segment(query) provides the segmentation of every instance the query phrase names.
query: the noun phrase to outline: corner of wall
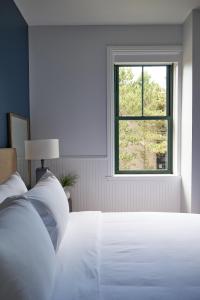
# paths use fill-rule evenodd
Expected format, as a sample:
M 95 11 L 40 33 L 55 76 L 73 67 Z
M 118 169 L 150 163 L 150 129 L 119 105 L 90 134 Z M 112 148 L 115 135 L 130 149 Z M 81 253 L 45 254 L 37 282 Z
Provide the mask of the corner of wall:
M 181 212 L 191 212 L 192 190 L 191 192 L 192 176 L 192 101 L 193 101 L 192 97 L 193 93 L 192 88 L 192 66 L 193 62 L 192 51 L 193 46 L 192 45 L 193 41 L 192 36 L 192 15 L 191 13 L 183 25 L 183 67 L 182 94 L 182 127 L 181 150 L 181 174 L 182 178 L 181 205 Z
M 200 141 L 199 137 L 200 129 L 200 120 L 199 116 L 200 110 L 200 84 L 199 86 L 200 78 L 200 34 L 199 36 L 200 28 L 200 9 L 196 9 L 192 11 L 193 19 L 192 27 L 193 39 L 193 47 L 192 51 L 193 55 L 193 65 L 192 74 L 193 78 L 192 85 L 193 98 L 192 119 L 192 198 L 191 211 L 195 213 L 200 213 L 200 186 L 199 182 L 200 168 L 200 161 L 199 157 L 200 149 Z

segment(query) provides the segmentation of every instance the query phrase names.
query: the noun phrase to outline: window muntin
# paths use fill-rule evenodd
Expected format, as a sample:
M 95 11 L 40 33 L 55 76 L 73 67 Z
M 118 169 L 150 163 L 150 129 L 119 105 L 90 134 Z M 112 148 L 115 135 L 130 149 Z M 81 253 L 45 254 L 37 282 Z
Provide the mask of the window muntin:
M 115 65 L 115 174 L 148 173 L 172 173 L 172 143 L 173 139 L 172 134 L 173 119 L 172 102 L 173 90 L 172 92 L 173 80 L 173 65 L 141 65 L 137 66 L 123 65 Z

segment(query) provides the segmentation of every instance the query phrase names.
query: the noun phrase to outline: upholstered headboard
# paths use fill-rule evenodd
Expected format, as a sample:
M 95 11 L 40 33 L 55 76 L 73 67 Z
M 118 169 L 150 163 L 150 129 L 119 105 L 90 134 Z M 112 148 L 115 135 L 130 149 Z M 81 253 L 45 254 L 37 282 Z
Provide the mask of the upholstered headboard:
M 11 148 L 0 148 L 0 183 L 1 183 L 7 179 L 12 173 L 16 171 L 17 167 L 16 150 L 17 149 Z

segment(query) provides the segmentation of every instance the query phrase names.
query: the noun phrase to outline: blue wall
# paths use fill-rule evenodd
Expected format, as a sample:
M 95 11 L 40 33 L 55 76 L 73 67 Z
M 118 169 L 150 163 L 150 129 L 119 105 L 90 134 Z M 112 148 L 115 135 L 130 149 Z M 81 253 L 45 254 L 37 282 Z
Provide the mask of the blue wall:
M 8 147 L 7 124 L 7 112 L 13 112 L 19 114 L 25 117 L 29 117 L 29 74 L 28 41 L 28 27 L 25 21 L 16 6 L 12 0 L 0 0 L 0 147 Z

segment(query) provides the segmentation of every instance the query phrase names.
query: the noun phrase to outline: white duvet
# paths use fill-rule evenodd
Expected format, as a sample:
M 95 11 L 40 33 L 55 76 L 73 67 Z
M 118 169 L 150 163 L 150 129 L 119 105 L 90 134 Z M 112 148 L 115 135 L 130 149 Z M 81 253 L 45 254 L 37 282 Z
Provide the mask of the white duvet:
M 57 256 L 57 278 L 55 286 L 53 300 L 152 300 L 200 300 L 200 215 L 167 213 L 116 213 L 82 212 L 82 213 L 71 213 L 68 227 L 63 241 Z

